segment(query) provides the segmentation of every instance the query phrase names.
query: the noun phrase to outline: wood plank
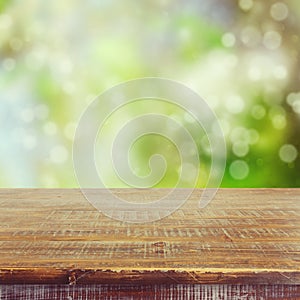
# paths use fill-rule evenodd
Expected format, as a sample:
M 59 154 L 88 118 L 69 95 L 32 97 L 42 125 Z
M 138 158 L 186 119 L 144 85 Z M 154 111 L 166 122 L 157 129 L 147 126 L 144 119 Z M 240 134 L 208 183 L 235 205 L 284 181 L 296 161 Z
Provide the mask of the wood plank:
M 10 285 L 0 286 L 0 299 L 10 300 L 45 300 L 62 299 L 66 300 L 93 299 L 111 300 L 112 299 L 149 299 L 164 300 L 168 299 L 173 300 L 177 299 L 204 300 L 238 300 L 287 299 L 300 299 L 300 286 L 272 285 L 200 285 L 196 284 L 192 285 L 187 285 L 178 284 L 174 285 L 140 285 L 136 286 L 130 285 L 76 285 L 72 286 L 66 285 Z
M 300 285 L 300 189 L 220 189 L 215 198 L 208 206 L 202 209 L 198 208 L 198 203 L 202 190 L 195 190 L 183 206 L 167 217 L 155 222 L 139 224 L 126 223 L 109 218 L 94 208 L 84 197 L 79 189 L 0 189 L 0 282 L 12 284 L 85 284 L 247 284 L 279 284 Z M 169 191 L 165 189 L 114 189 L 114 193 L 129 201 L 152 201 Z M 174 197 L 180 198 L 183 190 L 177 190 Z M 105 196 L 104 190 L 94 190 L 97 194 Z M 111 207 L 112 212 L 120 213 L 115 207 Z M 165 209 L 168 210 L 171 203 L 165 203 Z

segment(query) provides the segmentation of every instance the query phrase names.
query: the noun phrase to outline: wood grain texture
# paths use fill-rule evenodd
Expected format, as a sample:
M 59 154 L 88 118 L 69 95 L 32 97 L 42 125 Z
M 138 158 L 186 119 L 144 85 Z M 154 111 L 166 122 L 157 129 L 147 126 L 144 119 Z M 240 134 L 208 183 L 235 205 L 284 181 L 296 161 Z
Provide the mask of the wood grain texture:
M 178 299 L 199 300 L 272 300 L 283 300 L 287 299 L 292 300 L 296 300 L 300 299 L 300 286 L 272 285 L 202 285 L 195 284 L 193 285 L 185 285 L 178 284 L 174 285 L 141 285 L 137 286 L 129 285 L 77 285 L 73 286 L 65 285 L 8 285 L 0 287 L 0 299 L 4 300 L 90 300 L 137 299 L 174 300 Z
M 132 224 L 114 220 L 97 211 L 83 196 L 79 189 L 0 189 L 0 284 L 67 284 L 71 286 L 81 284 L 277 284 L 300 285 L 300 189 L 221 189 L 211 203 L 203 209 L 198 209 L 198 201 L 202 190 L 195 190 L 185 204 L 168 217 L 156 222 L 140 224 Z M 129 201 L 152 201 L 168 191 L 160 189 L 151 190 L 145 189 L 115 189 L 114 193 Z M 115 207 L 111 207 L 112 213 L 123 213 Z M 165 203 L 165 210 L 169 209 L 171 203 Z M 99 195 L 104 194 L 103 190 L 95 190 Z M 180 198 L 181 190 L 177 190 L 176 197 Z

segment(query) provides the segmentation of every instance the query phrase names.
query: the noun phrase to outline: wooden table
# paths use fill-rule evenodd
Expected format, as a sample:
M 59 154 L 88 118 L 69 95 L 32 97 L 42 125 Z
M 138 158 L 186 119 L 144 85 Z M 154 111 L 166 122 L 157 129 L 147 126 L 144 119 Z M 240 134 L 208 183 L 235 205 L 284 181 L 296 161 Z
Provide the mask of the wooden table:
M 202 209 L 197 206 L 202 190 L 195 190 L 183 206 L 167 217 L 155 222 L 139 224 L 132 224 L 114 220 L 97 211 L 84 197 L 79 189 L 0 189 L 0 299 L 124 299 L 135 298 L 158 299 L 300 299 L 300 189 L 220 189 L 208 206 Z M 150 201 L 166 193 L 167 189 L 116 189 L 112 192 L 129 201 Z M 104 189 L 94 191 L 105 198 Z M 176 190 L 176 197 L 180 197 L 182 190 Z

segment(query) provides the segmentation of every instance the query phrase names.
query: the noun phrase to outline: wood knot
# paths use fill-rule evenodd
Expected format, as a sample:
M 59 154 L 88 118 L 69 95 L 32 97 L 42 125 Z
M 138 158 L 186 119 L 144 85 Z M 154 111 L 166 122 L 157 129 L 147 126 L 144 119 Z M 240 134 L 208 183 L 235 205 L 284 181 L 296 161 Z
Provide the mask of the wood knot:
M 161 241 L 153 243 L 155 253 L 165 254 L 164 253 L 166 252 L 166 248 L 167 244 L 165 242 Z
M 77 281 L 76 271 L 75 273 L 75 271 L 71 271 L 69 274 L 68 278 L 69 284 L 70 285 L 75 285 Z

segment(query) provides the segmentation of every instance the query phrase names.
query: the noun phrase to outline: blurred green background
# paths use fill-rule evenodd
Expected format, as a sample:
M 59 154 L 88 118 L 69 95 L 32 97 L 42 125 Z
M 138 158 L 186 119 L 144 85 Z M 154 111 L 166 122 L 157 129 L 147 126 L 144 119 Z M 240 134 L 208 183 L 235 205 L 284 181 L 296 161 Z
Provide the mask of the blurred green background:
M 225 135 L 227 146 L 227 164 L 222 187 L 300 187 L 300 181 L 300 25 L 300 1 L 227 0 L 221 1 L 214 0 L 176 1 L 167 0 L 123 1 L 105 0 L 69 1 L 49 1 L 35 0 L 19 1 L 1 0 L 0 6 L 0 187 L 78 187 L 74 173 L 72 159 L 72 144 L 76 127 L 81 114 L 96 95 L 123 81 L 148 76 L 169 78 L 182 82 L 203 97 L 218 116 Z M 180 162 L 175 150 L 168 147 L 168 141 L 155 136 L 148 136 L 137 142 L 130 156 L 135 172 L 144 176 L 150 154 L 161 152 L 169 163 L 165 178 L 157 186 L 167 187 L 176 184 Z M 109 139 L 117 132 L 118 120 L 125 120 L 141 108 L 129 107 L 110 119 L 103 133 L 103 139 Z M 180 110 L 154 103 L 152 106 L 180 122 L 189 129 L 192 121 Z M 113 187 L 121 185 L 110 175 L 111 171 L 104 168 L 103 173 L 109 186 Z M 201 151 L 206 147 L 202 137 L 198 144 Z M 209 170 L 209 159 L 204 159 L 203 168 Z M 199 181 L 198 186 L 205 184 L 205 178 Z

